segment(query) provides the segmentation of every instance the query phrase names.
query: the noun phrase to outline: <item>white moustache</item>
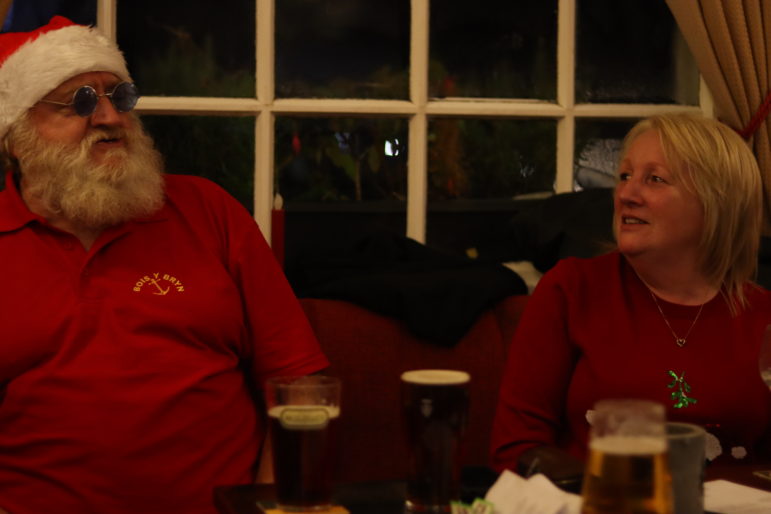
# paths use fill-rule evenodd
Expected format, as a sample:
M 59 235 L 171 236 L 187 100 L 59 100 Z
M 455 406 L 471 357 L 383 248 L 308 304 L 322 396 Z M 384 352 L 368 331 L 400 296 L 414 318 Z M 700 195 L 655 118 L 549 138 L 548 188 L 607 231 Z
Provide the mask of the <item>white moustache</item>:
M 82 142 L 83 145 L 89 147 L 99 142 L 117 140 L 122 139 L 126 140 L 130 139 L 129 135 L 126 130 L 118 129 L 95 129 L 86 136 Z

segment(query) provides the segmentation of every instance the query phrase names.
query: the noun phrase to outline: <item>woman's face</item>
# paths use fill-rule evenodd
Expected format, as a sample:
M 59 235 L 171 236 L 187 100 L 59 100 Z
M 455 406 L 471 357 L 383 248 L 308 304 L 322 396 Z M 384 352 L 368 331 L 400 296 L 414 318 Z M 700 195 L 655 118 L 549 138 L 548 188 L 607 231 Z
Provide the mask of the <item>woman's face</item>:
M 634 139 L 619 168 L 619 180 L 614 197 L 614 230 L 620 252 L 629 257 L 648 256 L 661 257 L 663 262 L 670 258 L 689 258 L 694 260 L 703 233 L 704 213 L 699 199 L 685 188 L 681 180 L 676 180 L 664 156 L 658 133 L 649 129 Z

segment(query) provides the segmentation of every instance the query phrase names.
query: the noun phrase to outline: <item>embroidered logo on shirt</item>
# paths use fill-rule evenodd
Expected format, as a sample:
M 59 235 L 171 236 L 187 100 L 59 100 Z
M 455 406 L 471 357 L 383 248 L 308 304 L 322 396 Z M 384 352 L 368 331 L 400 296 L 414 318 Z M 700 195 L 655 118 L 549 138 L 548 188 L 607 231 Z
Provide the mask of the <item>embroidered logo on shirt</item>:
M 153 273 L 150 275 L 145 275 L 137 280 L 133 287 L 133 292 L 140 292 L 144 290 L 149 291 L 154 295 L 165 296 L 171 291 L 184 292 L 184 286 L 178 278 L 168 274 Z

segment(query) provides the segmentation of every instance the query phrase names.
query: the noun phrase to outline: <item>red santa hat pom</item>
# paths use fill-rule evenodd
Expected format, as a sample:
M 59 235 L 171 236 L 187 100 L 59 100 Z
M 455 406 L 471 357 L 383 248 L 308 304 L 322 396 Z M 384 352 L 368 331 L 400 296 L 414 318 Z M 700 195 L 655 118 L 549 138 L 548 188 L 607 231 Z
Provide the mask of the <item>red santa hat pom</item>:
M 112 72 L 124 81 L 131 81 L 123 55 L 114 43 L 93 28 L 76 24 L 64 17 L 56 16 L 46 25 L 29 32 L 8 33 L 0 34 L 0 138 L 4 137 L 12 123 L 51 91 L 70 78 L 81 73 L 99 71 Z

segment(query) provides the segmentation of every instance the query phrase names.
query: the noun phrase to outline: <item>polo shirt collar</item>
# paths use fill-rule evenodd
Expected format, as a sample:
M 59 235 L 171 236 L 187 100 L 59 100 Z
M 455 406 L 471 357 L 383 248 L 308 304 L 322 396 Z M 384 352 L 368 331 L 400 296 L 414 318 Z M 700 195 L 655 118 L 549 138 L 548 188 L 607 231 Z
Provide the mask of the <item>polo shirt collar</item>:
M 0 232 L 7 232 L 16 230 L 33 221 L 45 222 L 44 218 L 30 211 L 24 202 L 16 185 L 13 174 L 10 170 L 5 173 L 5 189 L 0 192 Z
M 5 175 L 5 189 L 0 192 L 0 233 L 17 230 L 29 223 L 35 221 L 45 224 L 47 223 L 45 219 L 29 210 L 22 198 L 11 171 L 7 171 Z M 164 205 L 157 211 L 149 216 L 137 219 L 128 223 L 146 223 L 167 220 L 169 213 L 168 201 L 164 201 Z

